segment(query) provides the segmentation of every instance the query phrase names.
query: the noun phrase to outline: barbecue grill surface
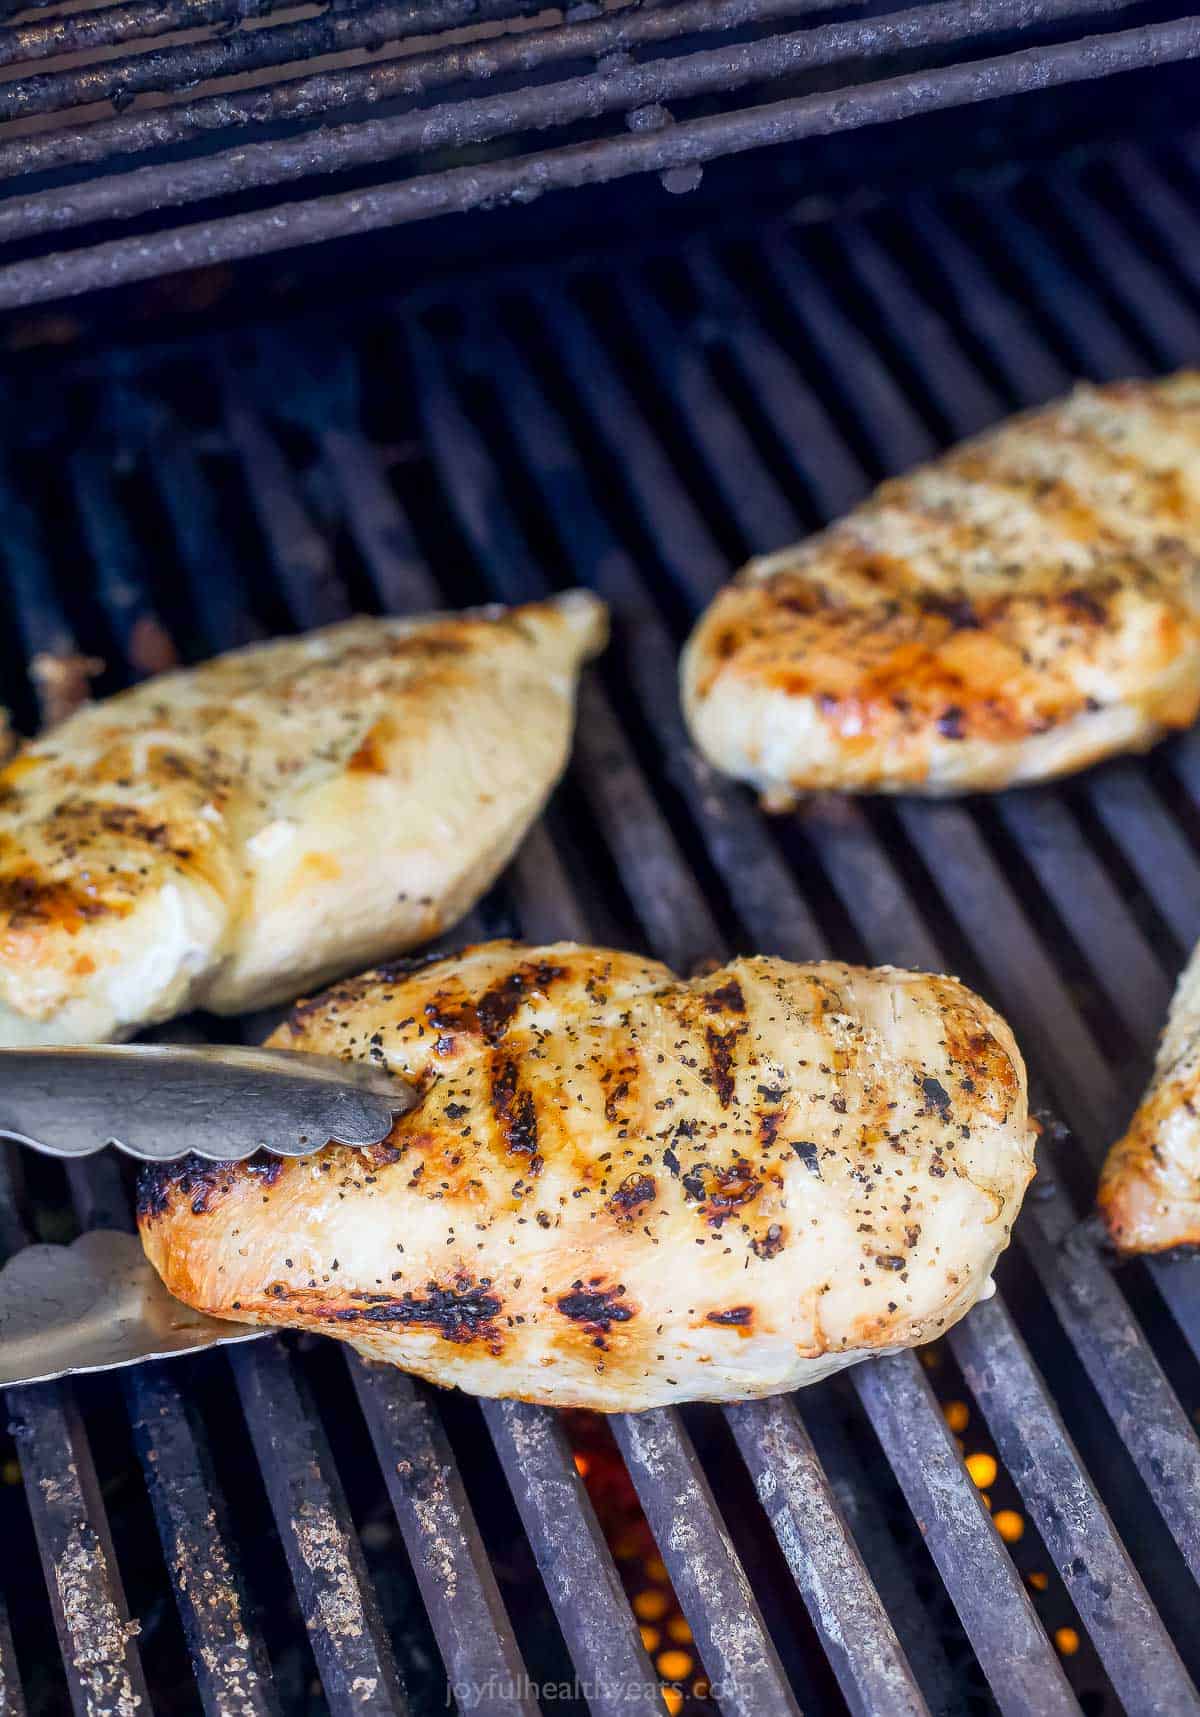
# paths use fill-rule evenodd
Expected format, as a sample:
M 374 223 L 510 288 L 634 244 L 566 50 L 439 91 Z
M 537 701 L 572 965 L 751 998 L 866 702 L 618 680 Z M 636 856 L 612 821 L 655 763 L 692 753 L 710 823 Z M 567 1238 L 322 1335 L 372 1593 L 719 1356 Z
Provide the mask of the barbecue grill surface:
M 994 1298 L 952 1333 L 933 1372 L 905 1353 L 783 1401 L 618 1419 L 611 1425 L 724 1712 L 1198 1711 L 1200 1566 L 1200 1264 L 1109 1267 L 1089 1229 L 1078 1231 L 1103 1149 L 1127 1115 L 1145 1073 L 1176 971 L 1200 931 L 1200 735 L 1058 786 L 963 803 L 817 803 L 774 823 L 684 751 L 673 658 L 692 615 L 740 562 L 834 517 L 882 477 L 1082 376 L 1149 374 L 1200 359 L 1200 144 L 1152 157 L 1127 149 L 820 223 L 779 223 L 754 241 L 712 239 L 615 267 L 515 276 L 330 318 L 13 365 L 1 467 L 4 693 L 25 728 L 57 712 L 83 657 L 103 659 L 96 690 L 271 632 L 321 624 L 356 609 L 417 610 L 589 582 L 614 605 L 618 639 L 583 691 L 572 774 L 506 880 L 458 935 L 574 936 L 646 947 L 681 971 L 735 948 L 946 967 L 983 991 L 1010 1019 L 1046 1096 L 1073 1131 L 1053 1127 Z M 4 1711 L 421 1712 L 443 1709 L 447 1682 L 488 1711 L 533 1712 L 533 1684 L 579 1683 L 546 1709 L 661 1710 L 656 1675 L 572 1458 L 565 1422 L 537 1408 L 443 1397 L 322 1344 L 276 1339 L 107 1380 L 9 1391 L 11 1464 L 3 1469 L 0 1650 Z M 7 1247 L 129 1217 L 115 1166 L 26 1164 L 3 1219 Z M 933 1393 L 945 1375 L 986 1428 L 1027 1531 L 1012 1555 L 996 1535 Z M 1066 1625 L 1083 1639 L 1066 1657 L 1050 1635 Z
M 581 0 L 554 9 L 529 0 L 332 0 L 312 8 L 282 0 L 125 0 L 102 6 L 63 0 L 45 17 L 0 0 L 0 17 L 18 11 L 18 22 L 0 25 L 0 308 L 50 300 L 193 267 L 284 250 L 653 172 L 671 192 L 694 191 L 708 162 L 773 145 L 797 146 L 811 172 L 810 140 L 1007 96 L 1020 103 L 1012 121 L 1024 133 L 1038 99 L 1099 78 L 1108 102 L 1129 100 L 1129 74 L 1200 55 L 1200 25 L 1172 0 L 937 0 L 903 7 L 890 0 Z

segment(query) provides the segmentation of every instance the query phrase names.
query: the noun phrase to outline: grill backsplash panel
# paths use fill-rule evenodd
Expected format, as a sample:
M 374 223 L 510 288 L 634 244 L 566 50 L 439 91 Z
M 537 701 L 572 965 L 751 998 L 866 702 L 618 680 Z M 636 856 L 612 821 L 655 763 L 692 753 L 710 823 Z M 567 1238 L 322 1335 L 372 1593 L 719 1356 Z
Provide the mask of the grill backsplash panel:
M 736 948 L 953 969 L 1011 1019 L 1045 1099 L 1060 1116 L 992 1300 L 935 1349 L 857 1368 L 787 1402 L 649 1415 L 612 1432 L 525 1407 L 443 1397 L 316 1340 L 283 1338 L 114 1378 L 11 1392 L 0 1458 L 0 1713 L 168 1712 L 433 1712 L 469 1684 L 487 1711 L 533 1712 L 537 1685 L 578 1681 L 545 1709 L 660 1711 L 662 1628 L 646 1653 L 629 1601 L 650 1579 L 613 1524 L 636 1490 L 689 1627 L 686 1712 L 1151 1712 L 1198 1711 L 1200 1262 L 1113 1268 L 1084 1226 L 1099 1159 L 1138 1096 L 1175 974 L 1200 931 L 1200 739 L 1193 733 L 1060 786 L 945 804 L 818 801 L 774 822 L 687 755 L 673 685 L 674 656 L 696 610 L 745 557 L 817 528 L 887 475 L 1071 383 L 1200 362 L 1200 139 L 1180 134 L 1167 150 L 1123 142 L 1030 170 L 912 191 L 840 213 L 723 224 L 601 264 L 594 256 L 373 294 L 348 311 L 236 324 L 14 355 L 0 440 L 2 697 L 24 729 L 61 709 L 77 658 L 95 658 L 98 693 L 167 664 L 348 613 L 522 599 L 581 580 L 614 605 L 616 641 L 586 682 L 573 769 L 510 872 L 449 944 L 488 934 L 571 935 L 648 948 L 683 969 Z M 115 1165 L 62 1170 L 12 1161 L 4 1247 L 129 1218 Z

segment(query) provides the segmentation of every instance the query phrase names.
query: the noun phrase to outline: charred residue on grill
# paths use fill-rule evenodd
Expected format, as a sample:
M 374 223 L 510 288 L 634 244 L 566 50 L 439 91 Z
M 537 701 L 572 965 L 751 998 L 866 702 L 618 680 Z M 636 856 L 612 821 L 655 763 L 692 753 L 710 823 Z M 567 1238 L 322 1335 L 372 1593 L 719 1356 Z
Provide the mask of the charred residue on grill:
M 137 1214 L 140 1220 L 152 1220 L 166 1214 L 175 1196 L 189 1198 L 192 1215 L 206 1215 L 247 1175 L 268 1189 L 275 1184 L 283 1170 L 284 1158 L 262 1152 L 242 1163 L 221 1163 L 190 1155 L 176 1162 L 149 1164 L 140 1171 L 137 1182 Z
M 635 1308 L 625 1300 L 626 1289 L 623 1283 L 605 1288 L 602 1276 L 593 1276 L 585 1283 L 581 1278 L 572 1283 L 570 1291 L 557 1299 L 555 1303 L 559 1312 L 591 1337 L 593 1346 L 602 1349 L 607 1348 L 607 1338 L 613 1325 L 631 1322 L 636 1315 Z

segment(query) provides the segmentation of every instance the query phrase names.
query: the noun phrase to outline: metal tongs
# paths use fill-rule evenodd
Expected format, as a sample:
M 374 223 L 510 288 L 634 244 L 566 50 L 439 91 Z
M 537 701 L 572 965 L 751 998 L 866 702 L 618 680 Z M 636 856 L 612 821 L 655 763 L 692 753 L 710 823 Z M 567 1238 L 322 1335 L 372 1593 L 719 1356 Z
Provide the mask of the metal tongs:
M 0 1049 L 0 1135 L 59 1158 L 85 1157 L 110 1145 L 144 1161 L 166 1163 L 191 1154 L 219 1162 L 237 1162 L 263 1149 L 280 1156 L 304 1157 L 332 1141 L 363 1148 L 386 1139 L 396 1117 L 414 1107 L 420 1096 L 410 1085 L 371 1065 L 290 1051 L 241 1047 L 135 1045 L 114 1047 Z M 0 1386 L 116 1367 L 260 1337 L 265 1329 L 211 1318 L 173 1299 L 148 1261 L 135 1234 L 92 1229 L 68 1245 L 30 1244 L 0 1267 Z
M 280 1156 L 307 1156 L 333 1141 L 363 1148 L 385 1140 L 398 1116 L 416 1105 L 418 1092 L 384 1070 L 365 1063 L 285 1050 L 235 1046 L 140 1045 L 0 1049 L 0 1135 L 58 1158 L 79 1158 L 111 1146 L 146 1162 L 165 1162 L 193 1154 L 209 1160 L 235 1162 L 264 1150 Z

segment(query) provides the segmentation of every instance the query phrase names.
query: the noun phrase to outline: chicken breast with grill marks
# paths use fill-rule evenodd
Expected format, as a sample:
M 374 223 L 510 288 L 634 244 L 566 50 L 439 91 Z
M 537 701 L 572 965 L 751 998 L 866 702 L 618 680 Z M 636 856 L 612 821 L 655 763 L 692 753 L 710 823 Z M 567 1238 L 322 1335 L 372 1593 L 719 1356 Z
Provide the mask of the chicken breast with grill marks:
M 1111 1148 L 1102 1173 L 1098 1201 L 1112 1241 L 1124 1253 L 1149 1253 L 1200 1243 L 1200 951 L 1197 947 L 1178 982 L 1148 1088 L 1123 1137 Z
M 998 788 L 1074 771 L 1116 752 L 1145 749 L 1168 730 L 1189 726 L 1200 710 L 1200 374 L 1190 371 L 1162 381 L 1079 388 L 1065 401 L 1013 420 L 881 489 L 838 524 L 800 545 L 750 563 L 702 615 L 683 656 L 682 677 L 685 712 L 697 747 L 715 766 L 756 786 L 770 806 L 785 808 L 799 792 L 823 789 L 939 793 Z
M 145 1251 L 174 1295 L 219 1316 L 326 1332 L 433 1381 L 488 1395 L 617 1412 L 694 1399 L 734 1400 L 794 1388 L 857 1360 L 935 1337 L 985 1293 L 1034 1169 L 1024 1066 L 1007 1024 L 954 978 L 747 958 L 690 982 L 641 957 L 567 943 L 531 948 L 501 941 L 419 968 L 386 967 L 301 1005 L 271 1043 L 378 1062 L 418 1084 L 423 1098 L 371 1152 L 331 1146 L 309 1160 L 261 1159 L 235 1167 L 192 1161 L 144 1171 L 138 1210 Z
M 582 591 L 527 607 L 412 619 L 364 619 L 226 655 L 194 669 L 165 674 L 77 713 L 20 752 L 0 774 L 0 1043 L 109 1040 L 195 1005 L 228 1012 L 293 998 L 305 987 L 419 943 L 458 920 L 497 876 L 547 797 L 567 759 L 579 665 L 602 646 L 607 628 L 603 605 Z

